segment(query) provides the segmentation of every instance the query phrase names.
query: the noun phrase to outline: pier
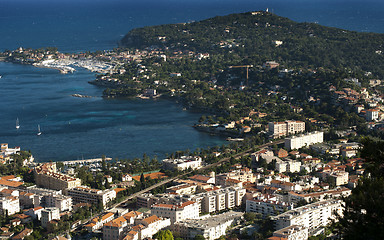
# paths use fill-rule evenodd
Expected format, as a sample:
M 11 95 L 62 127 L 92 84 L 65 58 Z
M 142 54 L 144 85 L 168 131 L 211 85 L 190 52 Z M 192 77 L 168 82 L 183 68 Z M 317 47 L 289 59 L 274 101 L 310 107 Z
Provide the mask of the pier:
M 87 159 L 77 160 L 65 161 L 61 162 L 65 165 L 69 165 L 86 164 L 100 162 L 102 162 L 103 158 L 96 158 L 94 159 Z M 110 161 L 113 159 L 111 158 L 106 157 L 105 160 L 106 161 Z

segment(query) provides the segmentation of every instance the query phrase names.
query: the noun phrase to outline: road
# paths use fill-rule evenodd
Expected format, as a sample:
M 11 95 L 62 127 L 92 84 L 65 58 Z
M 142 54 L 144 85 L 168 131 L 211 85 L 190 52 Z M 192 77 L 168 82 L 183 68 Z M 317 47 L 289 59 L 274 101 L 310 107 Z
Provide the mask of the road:
M 165 184 L 166 184 L 184 176 L 192 172 L 187 172 L 171 178 L 160 182 L 145 189 L 131 195 L 128 198 L 121 202 L 114 205 L 113 206 L 112 208 L 117 207 L 123 205 L 128 201 L 136 197 L 141 194 L 145 193 Z M 197 170 L 197 172 L 200 172 L 209 169 L 213 167 L 216 167 L 228 161 L 233 157 L 237 159 L 243 156 L 252 152 L 253 152 L 253 149 L 248 149 L 248 150 L 238 153 L 230 157 L 224 158 L 219 161 L 205 166 Z M 272 142 L 257 146 L 255 147 L 260 148 L 264 148 L 275 144 L 279 144 L 284 143 L 284 140 L 280 140 L 278 141 Z

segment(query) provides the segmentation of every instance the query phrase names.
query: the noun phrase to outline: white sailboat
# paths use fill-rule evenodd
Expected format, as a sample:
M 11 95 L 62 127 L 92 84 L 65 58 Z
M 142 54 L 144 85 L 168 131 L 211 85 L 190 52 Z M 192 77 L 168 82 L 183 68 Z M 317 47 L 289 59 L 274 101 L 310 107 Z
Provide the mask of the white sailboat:
M 40 129 L 40 125 L 38 125 L 38 131 L 37 135 L 40 136 L 42 133 Z
M 16 129 L 19 129 L 20 127 L 19 123 L 19 119 L 17 117 L 16 122 Z

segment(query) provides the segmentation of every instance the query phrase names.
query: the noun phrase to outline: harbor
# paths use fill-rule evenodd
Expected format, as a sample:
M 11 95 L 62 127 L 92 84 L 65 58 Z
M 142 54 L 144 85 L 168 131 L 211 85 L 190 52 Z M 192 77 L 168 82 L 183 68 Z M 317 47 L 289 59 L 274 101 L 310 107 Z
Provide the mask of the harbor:
M 63 161 L 61 162 L 65 165 L 75 165 L 86 164 L 90 164 L 100 162 L 104 161 L 102 160 L 104 159 L 106 161 L 111 161 L 112 159 L 113 158 L 106 157 L 104 158 L 100 158 L 89 159 L 75 160 Z

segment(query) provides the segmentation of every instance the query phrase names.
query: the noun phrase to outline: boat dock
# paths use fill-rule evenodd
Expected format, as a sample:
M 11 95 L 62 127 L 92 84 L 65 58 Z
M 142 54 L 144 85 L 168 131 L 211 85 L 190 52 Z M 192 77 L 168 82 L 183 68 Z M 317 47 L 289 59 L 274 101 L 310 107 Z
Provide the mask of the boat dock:
M 102 158 L 97 158 L 93 159 L 87 159 L 77 160 L 67 161 L 63 161 L 64 166 L 65 165 L 69 165 L 86 164 L 100 162 L 102 162 Z M 106 161 L 110 161 L 113 159 L 111 158 L 106 157 L 105 160 Z

